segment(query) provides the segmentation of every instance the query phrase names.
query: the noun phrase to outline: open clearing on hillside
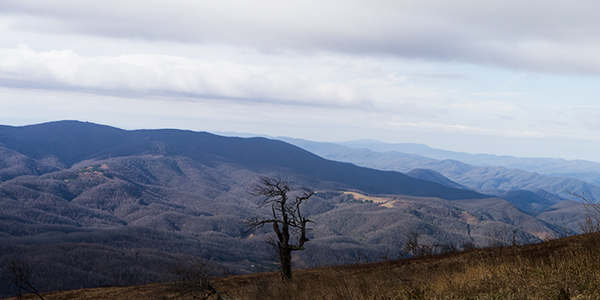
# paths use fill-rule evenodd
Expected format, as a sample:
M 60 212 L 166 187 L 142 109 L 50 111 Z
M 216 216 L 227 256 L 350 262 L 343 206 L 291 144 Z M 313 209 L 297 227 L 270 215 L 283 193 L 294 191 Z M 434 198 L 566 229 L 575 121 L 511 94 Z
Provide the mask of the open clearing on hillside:
M 370 202 L 378 204 L 385 204 L 394 201 L 394 199 L 387 197 L 380 197 L 370 196 L 362 194 L 355 192 L 350 192 L 344 191 L 346 192 L 341 192 L 345 195 L 350 195 L 355 199 L 359 201 L 366 202 Z

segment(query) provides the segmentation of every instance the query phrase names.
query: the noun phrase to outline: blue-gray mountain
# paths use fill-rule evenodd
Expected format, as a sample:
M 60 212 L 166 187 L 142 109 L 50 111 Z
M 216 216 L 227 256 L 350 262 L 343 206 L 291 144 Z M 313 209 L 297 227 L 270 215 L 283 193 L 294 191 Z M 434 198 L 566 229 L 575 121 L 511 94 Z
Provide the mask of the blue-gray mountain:
M 547 197 L 548 202 L 544 205 L 538 205 L 536 210 L 547 208 L 549 203 L 572 198 L 568 191 L 582 192 L 592 198 L 600 199 L 600 187 L 580 179 L 564 176 L 556 176 L 544 175 L 519 169 L 493 166 L 474 166 L 460 161 L 449 159 L 439 160 L 410 153 L 404 153 L 395 151 L 377 152 L 364 148 L 353 148 L 331 143 L 319 143 L 296 139 L 280 138 L 323 157 L 334 160 L 354 163 L 361 166 L 383 170 L 392 170 L 402 172 L 409 172 L 414 169 L 428 169 L 439 173 L 450 180 L 470 189 L 484 193 L 500 196 L 514 190 L 525 190 L 534 192 L 543 197 Z M 372 143 L 367 144 L 363 143 L 351 143 L 351 145 L 369 146 L 383 150 L 393 148 L 405 149 L 414 152 L 421 150 L 427 155 L 432 156 L 432 152 L 438 156 L 442 156 L 446 152 L 429 148 L 422 145 L 411 145 L 401 148 L 398 143 L 393 145 L 381 143 L 376 144 Z M 542 162 L 564 162 L 564 164 L 558 164 L 557 168 L 569 163 L 563 160 L 541 159 L 522 159 L 523 161 Z M 571 172 L 582 161 L 577 161 L 565 168 Z M 497 157 L 489 155 L 474 155 L 469 161 L 476 161 L 478 157 Z M 453 155 L 468 158 L 468 154 Z M 588 167 L 592 168 L 596 163 L 589 162 Z M 442 184 L 441 180 L 429 179 Z M 554 169 L 546 165 L 547 170 Z M 512 160 L 505 157 L 506 162 Z M 511 158 L 515 160 L 522 160 L 517 158 Z M 497 160 L 502 160 L 500 156 Z
M 568 160 L 557 158 L 527 158 L 508 156 L 502 156 L 487 154 L 473 154 L 435 149 L 422 144 L 402 143 L 392 144 L 369 140 L 361 140 L 340 143 L 338 144 L 354 148 L 361 148 L 368 149 L 379 152 L 387 152 L 394 151 L 409 154 L 416 154 L 421 156 L 438 160 L 456 160 L 471 165 L 478 166 L 501 167 L 512 169 L 519 169 L 530 172 L 535 172 L 545 175 L 563 177 L 569 177 L 582 180 L 594 184 L 600 184 L 600 163 L 582 160 Z

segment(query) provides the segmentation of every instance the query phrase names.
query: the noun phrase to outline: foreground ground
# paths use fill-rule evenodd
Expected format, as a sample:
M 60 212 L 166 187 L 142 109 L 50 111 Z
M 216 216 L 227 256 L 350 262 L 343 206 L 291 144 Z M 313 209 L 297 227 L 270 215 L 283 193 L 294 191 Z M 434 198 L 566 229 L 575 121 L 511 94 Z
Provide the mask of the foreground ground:
M 533 245 L 476 250 L 468 252 L 377 263 L 299 270 L 294 273 L 294 281 L 288 285 L 281 282 L 277 273 L 265 273 L 213 279 L 220 291 L 226 291 L 236 299 L 440 299 L 600 299 L 600 234 L 590 234 L 559 239 Z M 143 286 L 102 288 L 57 292 L 42 294 L 47 300 L 71 299 L 130 299 L 193 299 L 180 297 L 165 284 L 152 284 Z M 22 299 L 39 299 L 29 294 Z

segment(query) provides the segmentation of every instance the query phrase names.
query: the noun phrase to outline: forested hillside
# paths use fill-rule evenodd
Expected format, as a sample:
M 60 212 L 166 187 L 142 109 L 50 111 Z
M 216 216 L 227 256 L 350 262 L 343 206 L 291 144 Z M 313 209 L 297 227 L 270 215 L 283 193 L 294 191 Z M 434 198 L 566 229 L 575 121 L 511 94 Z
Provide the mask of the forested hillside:
M 248 273 L 274 269 L 273 254 L 264 240 L 271 234 L 267 227 L 253 234 L 246 232 L 245 221 L 269 213 L 258 206 L 259 199 L 248 192 L 260 176 L 282 177 L 294 182 L 294 187 L 306 187 L 317 191 L 305 207 L 305 214 L 314 220 L 306 249 L 294 257 L 295 268 L 373 261 L 414 255 L 404 246 L 416 233 L 422 251 L 437 252 L 449 245 L 459 248 L 464 244 L 482 245 L 512 241 L 530 243 L 557 234 L 576 232 L 574 220 L 582 216 L 585 210 L 554 206 L 544 211 L 544 219 L 525 213 L 506 200 L 439 182 L 419 179 L 394 171 L 381 171 L 325 159 L 295 146 L 279 141 L 262 138 L 228 138 L 207 133 L 176 130 L 146 130 L 128 131 L 101 125 L 71 121 L 65 121 L 22 127 L 0 126 L 0 259 L 20 259 L 31 267 L 33 281 L 43 291 L 88 287 L 138 284 L 172 279 L 167 267 L 184 255 L 199 255 L 212 260 L 225 273 Z M 3 272 L 0 296 L 14 295 L 15 290 Z M 562 209 L 569 209 L 570 215 L 560 218 Z

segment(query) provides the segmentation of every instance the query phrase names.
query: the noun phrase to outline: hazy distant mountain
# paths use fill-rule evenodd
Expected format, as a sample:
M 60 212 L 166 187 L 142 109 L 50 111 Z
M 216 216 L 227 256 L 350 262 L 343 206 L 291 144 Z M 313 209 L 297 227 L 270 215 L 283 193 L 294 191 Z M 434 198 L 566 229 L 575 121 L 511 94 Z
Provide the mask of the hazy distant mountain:
M 0 126 L 0 260 L 15 255 L 33 263 L 35 277 L 44 283 L 43 290 L 140 283 L 169 279 L 164 268 L 183 253 L 204 255 L 211 258 L 221 267 L 236 273 L 266 270 L 274 266 L 264 239 L 270 232 L 268 228 L 250 235 L 245 232 L 244 220 L 267 213 L 255 204 L 259 201 L 247 192 L 259 176 L 281 176 L 317 191 L 307 204 L 306 213 L 315 221 L 305 250 L 295 257 L 295 266 L 313 266 L 356 262 L 357 258 L 374 260 L 384 256 L 402 256 L 402 245 L 411 231 L 420 232 L 424 244 L 473 242 L 482 245 L 502 233 L 516 232 L 520 242 L 533 242 L 553 233 L 556 228 L 566 227 L 555 214 L 544 214 L 545 221 L 524 213 L 505 200 L 464 189 L 432 171 L 414 171 L 412 175 L 429 179 L 417 179 L 395 171 L 382 171 L 329 160 L 284 142 L 263 138 L 236 138 L 183 130 L 144 130 L 128 131 L 101 125 L 71 121 L 64 121 L 22 127 Z M 0 295 L 10 295 L 9 280 L 0 280 Z
M 408 172 L 414 169 L 429 169 L 437 172 L 457 183 L 471 189 L 484 193 L 498 195 L 503 195 L 507 192 L 517 190 L 539 191 L 544 190 L 562 198 L 569 198 L 568 190 L 583 192 L 592 197 L 600 199 L 600 187 L 575 178 L 543 175 L 518 169 L 510 169 L 505 167 L 485 166 L 474 166 L 460 161 L 447 159 L 439 160 L 413 154 L 402 153 L 395 151 L 377 152 L 363 148 L 352 148 L 330 143 L 320 143 L 296 139 L 280 138 L 314 153 L 330 159 L 354 163 L 358 165 L 383 170 L 393 170 L 403 172 Z M 426 153 L 439 151 L 418 145 L 409 144 L 406 148 L 411 151 L 422 150 Z M 379 143 L 382 149 L 391 148 L 390 144 Z
M 353 148 L 363 148 L 378 152 L 382 152 L 395 151 L 408 154 L 416 154 L 421 156 L 438 160 L 456 160 L 468 164 L 476 166 L 502 166 L 500 167 L 519 169 L 551 176 L 570 177 L 586 181 L 593 184 L 600 184 L 600 163 L 596 162 L 581 160 L 568 160 L 557 158 L 524 158 L 508 156 L 502 156 L 487 154 L 473 154 L 436 149 L 421 144 L 405 143 L 397 143 L 393 144 L 370 140 L 356 140 L 358 141 L 340 142 L 337 144 Z

